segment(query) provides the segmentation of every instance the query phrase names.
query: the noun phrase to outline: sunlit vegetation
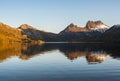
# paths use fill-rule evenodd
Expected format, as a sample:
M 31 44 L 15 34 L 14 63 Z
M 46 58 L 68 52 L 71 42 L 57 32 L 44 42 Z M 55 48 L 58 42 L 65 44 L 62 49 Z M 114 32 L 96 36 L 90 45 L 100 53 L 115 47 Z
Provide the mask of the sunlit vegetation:
M 9 42 L 21 42 L 21 36 L 22 38 L 21 34 L 21 30 L 20 32 L 19 30 L 15 28 L 11 28 L 11 27 L 2 23 L 0 23 L 0 42 L 8 43 Z

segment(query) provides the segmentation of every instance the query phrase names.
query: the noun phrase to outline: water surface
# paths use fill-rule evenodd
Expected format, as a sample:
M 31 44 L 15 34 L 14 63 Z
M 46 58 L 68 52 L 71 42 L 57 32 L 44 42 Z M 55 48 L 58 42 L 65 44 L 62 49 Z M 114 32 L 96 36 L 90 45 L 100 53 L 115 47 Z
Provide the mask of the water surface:
M 75 44 L 65 43 L 53 43 L 55 44 L 50 43 L 49 44 L 39 45 L 26 45 L 16 44 L 5 46 L 7 45 L 1 45 L 0 48 L 0 81 L 120 81 L 120 53 L 119 49 L 120 47 L 119 45 L 115 45 L 95 44 L 81 44 L 73 43 Z

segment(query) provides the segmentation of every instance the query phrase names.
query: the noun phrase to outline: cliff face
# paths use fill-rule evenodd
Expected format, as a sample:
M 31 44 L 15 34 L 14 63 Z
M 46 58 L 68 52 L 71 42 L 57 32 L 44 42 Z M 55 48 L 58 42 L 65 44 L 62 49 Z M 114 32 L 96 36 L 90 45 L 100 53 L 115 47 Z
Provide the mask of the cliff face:
M 64 30 L 59 33 L 61 34 L 62 33 L 75 32 L 90 32 L 90 29 L 83 27 L 78 27 L 78 26 L 73 24 L 72 22 L 71 24 L 67 26 Z
M 101 21 L 88 21 L 86 25 L 86 28 L 93 30 L 104 30 L 109 28 L 109 26 L 108 26 Z

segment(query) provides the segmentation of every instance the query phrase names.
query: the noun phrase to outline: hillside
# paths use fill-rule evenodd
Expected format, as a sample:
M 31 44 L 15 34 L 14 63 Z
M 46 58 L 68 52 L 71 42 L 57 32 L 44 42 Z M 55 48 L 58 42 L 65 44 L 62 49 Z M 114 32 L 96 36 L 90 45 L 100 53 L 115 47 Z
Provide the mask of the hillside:
M 22 38 L 21 34 L 21 30 L 20 32 L 17 28 L 14 28 L 2 23 L 0 23 L 0 41 L 3 42 L 15 42 L 13 41 L 21 42 L 21 38 Z

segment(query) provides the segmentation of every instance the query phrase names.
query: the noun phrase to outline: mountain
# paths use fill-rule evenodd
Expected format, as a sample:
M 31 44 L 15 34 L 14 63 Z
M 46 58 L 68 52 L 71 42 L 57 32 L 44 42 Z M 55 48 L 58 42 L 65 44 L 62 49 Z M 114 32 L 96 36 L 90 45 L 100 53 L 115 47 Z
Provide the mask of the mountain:
M 109 26 L 108 26 L 101 21 L 88 21 L 86 25 L 86 28 L 93 30 L 105 30 L 109 28 Z
M 88 41 L 92 41 L 97 40 L 95 39 L 99 36 L 109 28 L 110 27 L 106 25 L 101 21 L 88 21 L 85 27 L 80 27 L 76 25 L 72 24 L 68 25 L 64 30 L 59 33 L 59 38 L 61 38 L 63 42 L 64 41 L 82 41 L 80 42 L 85 41 L 83 42 Z
M 60 35 L 62 33 L 75 32 L 89 32 L 97 30 L 98 31 L 104 31 L 110 28 L 108 27 L 110 26 L 108 26 L 101 21 L 89 21 L 87 22 L 85 27 L 80 27 L 76 25 L 75 25 L 72 23 L 66 27 L 63 31 L 60 32 Z
M 29 38 L 33 40 L 41 40 L 39 39 L 43 40 L 43 38 L 40 34 L 41 31 L 40 31 L 35 28 L 31 26 L 26 24 L 22 24 L 19 28 L 21 31 L 23 36 L 24 35 L 25 35 Z
M 26 36 L 30 39 L 35 40 L 40 40 L 48 42 L 49 41 L 56 41 L 55 38 L 55 37 L 58 35 L 53 33 L 47 32 L 45 32 L 37 29 L 29 25 L 25 24 L 24 24 L 19 27 L 20 31 L 21 29 L 22 35 Z

